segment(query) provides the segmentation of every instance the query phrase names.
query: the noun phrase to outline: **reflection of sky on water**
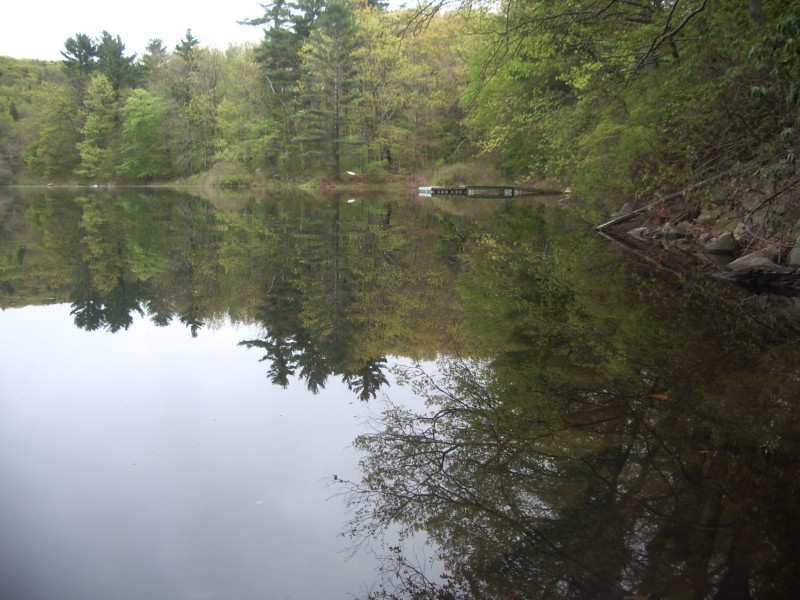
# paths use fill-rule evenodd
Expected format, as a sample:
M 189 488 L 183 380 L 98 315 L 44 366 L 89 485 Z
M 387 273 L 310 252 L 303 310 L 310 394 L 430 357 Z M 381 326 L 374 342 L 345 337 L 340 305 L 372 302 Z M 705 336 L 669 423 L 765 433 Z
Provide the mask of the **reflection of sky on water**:
M 129 330 L 115 334 L 82 331 L 73 325 L 67 305 L 0 311 L 0 571 L 2 597 L 79 599 L 281 598 L 345 598 L 375 581 L 374 566 L 367 554 L 346 561 L 347 540 L 339 536 L 345 520 L 341 501 L 330 498 L 329 476 L 357 478 L 356 457 L 350 445 L 367 410 L 338 379 L 329 379 L 326 389 L 314 397 L 297 380 L 286 390 L 271 386 L 258 354 L 236 345 L 255 332 L 228 324 L 212 330 L 203 329 L 195 340 L 181 323 L 160 329 L 138 316 Z

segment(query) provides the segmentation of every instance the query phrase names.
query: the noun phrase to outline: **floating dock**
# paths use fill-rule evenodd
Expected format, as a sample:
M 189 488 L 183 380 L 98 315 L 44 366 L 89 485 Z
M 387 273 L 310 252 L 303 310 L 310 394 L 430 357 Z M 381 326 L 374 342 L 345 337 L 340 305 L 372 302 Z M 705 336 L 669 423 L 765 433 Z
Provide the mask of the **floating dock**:
M 503 198 L 534 195 L 559 194 L 559 191 L 549 190 L 541 190 L 529 188 L 523 188 L 512 186 L 465 186 L 455 187 L 433 186 L 424 186 L 419 188 L 419 196 L 427 197 L 440 196 L 460 196 L 480 198 Z

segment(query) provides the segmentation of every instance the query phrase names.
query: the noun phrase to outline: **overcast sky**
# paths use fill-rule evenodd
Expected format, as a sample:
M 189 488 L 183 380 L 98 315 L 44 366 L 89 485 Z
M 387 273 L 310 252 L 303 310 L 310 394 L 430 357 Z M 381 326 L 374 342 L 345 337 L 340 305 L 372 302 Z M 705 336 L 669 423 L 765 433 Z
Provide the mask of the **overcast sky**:
M 159 37 L 168 49 L 173 49 L 190 27 L 203 46 L 225 49 L 231 44 L 260 41 L 262 34 L 262 27 L 238 25 L 237 21 L 259 16 L 263 13 L 258 0 L 139 0 L 135 3 L 103 0 L 48 0 L 30 1 L 20 0 L 4 3 L 0 20 L 0 56 L 49 60 L 62 60 L 60 53 L 66 40 L 77 33 L 83 33 L 98 38 L 104 29 L 115 36 L 119 35 L 126 47 L 126 55 L 136 53 L 141 55 L 150 39 Z

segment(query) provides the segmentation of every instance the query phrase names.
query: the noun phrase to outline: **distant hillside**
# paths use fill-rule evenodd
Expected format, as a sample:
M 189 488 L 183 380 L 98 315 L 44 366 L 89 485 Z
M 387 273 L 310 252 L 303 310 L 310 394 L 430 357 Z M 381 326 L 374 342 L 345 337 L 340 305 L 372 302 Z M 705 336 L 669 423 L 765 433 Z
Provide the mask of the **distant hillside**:
M 21 172 L 23 165 L 22 154 L 29 141 L 31 130 L 27 121 L 32 115 L 32 104 L 34 93 L 45 82 L 59 82 L 63 80 L 62 66 L 60 62 L 20 59 L 0 56 L 0 184 L 10 183 L 13 177 Z

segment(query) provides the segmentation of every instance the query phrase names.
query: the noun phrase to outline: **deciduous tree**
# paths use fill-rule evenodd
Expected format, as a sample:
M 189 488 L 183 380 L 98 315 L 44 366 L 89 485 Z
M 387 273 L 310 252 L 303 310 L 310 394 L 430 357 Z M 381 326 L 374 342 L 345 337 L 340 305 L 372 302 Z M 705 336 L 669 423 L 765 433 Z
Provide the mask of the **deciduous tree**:
M 91 179 L 99 178 L 108 179 L 115 175 L 119 157 L 119 104 L 112 84 L 103 73 L 95 73 L 89 83 L 84 104 L 86 118 L 81 131 L 81 139 L 77 145 L 81 160 L 76 172 L 81 176 Z
M 126 101 L 121 110 L 122 130 L 121 163 L 117 170 L 120 175 L 144 181 L 166 179 L 172 174 L 172 165 L 169 150 L 169 119 L 170 111 L 168 103 L 162 98 L 142 89 L 136 89 Z

